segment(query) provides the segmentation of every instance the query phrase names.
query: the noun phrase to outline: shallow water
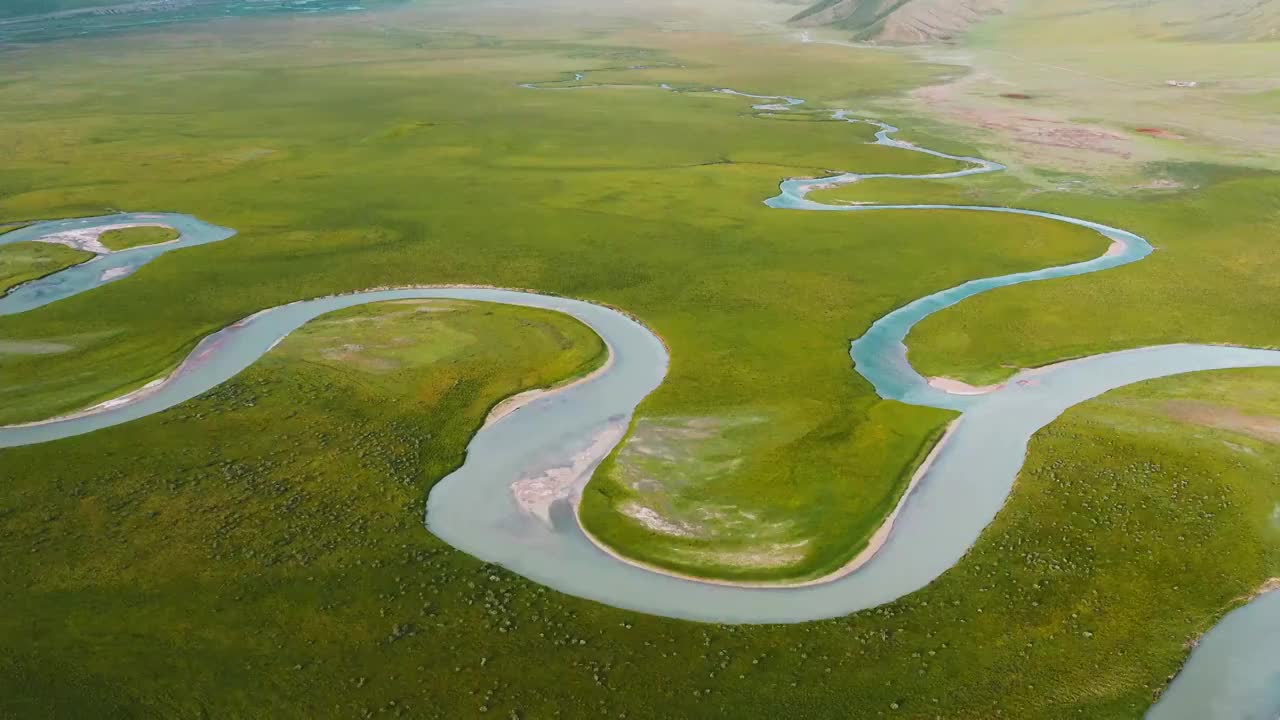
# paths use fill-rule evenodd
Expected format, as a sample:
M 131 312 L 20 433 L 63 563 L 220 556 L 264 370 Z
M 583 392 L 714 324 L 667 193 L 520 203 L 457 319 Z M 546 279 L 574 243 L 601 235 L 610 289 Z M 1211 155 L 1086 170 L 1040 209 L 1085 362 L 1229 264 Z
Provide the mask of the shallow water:
M 1229 614 L 1201 641 L 1178 679 L 1146 716 L 1154 720 L 1280 720 L 1280 659 L 1280 591 L 1270 593 Z
M 562 311 L 587 323 L 614 349 L 614 366 L 600 377 L 538 400 L 480 431 L 470 443 L 465 465 L 436 485 L 429 497 L 425 521 L 432 532 L 459 549 L 560 591 L 641 612 L 712 622 L 797 622 L 839 616 L 889 602 L 930 583 L 962 557 L 1005 502 L 1022 464 L 1029 438 L 1069 407 L 1117 387 L 1157 377 L 1209 369 L 1280 365 L 1280 352 L 1218 346 L 1171 345 L 1097 356 L 1020 374 L 1000 389 L 984 396 L 955 397 L 933 389 L 907 364 L 903 339 L 916 321 L 970 296 L 997 287 L 1099 271 L 1140 260 L 1152 251 L 1148 242 L 1130 233 L 1072 218 L 1005 208 L 935 206 L 824 206 L 805 199 L 812 186 L 872 177 L 849 174 L 823 179 L 784 182 L 771 207 L 844 212 L 920 209 L 1019 213 L 1086 226 L 1123 245 L 1123 252 L 1067 266 L 974 281 L 925 297 L 885 316 L 851 346 L 856 368 L 885 398 L 964 411 L 961 419 L 920 484 L 907 501 L 883 549 L 859 571 L 829 583 L 805 588 L 740 588 L 694 582 L 655 573 L 615 560 L 592 544 L 581 531 L 567 499 L 553 505 L 551 526 L 523 512 L 512 498 L 511 483 L 569 463 L 603 431 L 628 422 L 637 404 L 663 380 L 669 359 L 660 341 L 645 328 L 616 311 L 575 300 L 501 290 L 448 288 L 380 291 L 294 303 L 260 313 L 205 339 L 170 381 L 142 400 L 83 417 L 23 427 L 0 428 L 0 447 L 43 442 L 88 432 L 158 412 L 215 387 L 249 365 L 289 332 L 322 313 L 369 302 L 413 298 L 443 298 L 500 302 Z M 1266 634 L 1280 618 L 1280 600 L 1273 594 L 1230 616 L 1206 638 L 1151 718 L 1269 718 L 1280 647 Z M 977 164 L 950 177 L 996 171 L 1000 166 L 975 159 L 953 158 Z M 949 157 L 892 140 L 890 126 L 882 126 L 878 142 Z M 771 110 L 798 104 L 798 99 L 763 97 Z M 1193 714 L 1196 708 L 1210 707 L 1211 715 Z
M 86 262 L 18 286 L 0 299 L 0 315 L 11 315 L 27 311 L 122 279 L 157 257 L 168 252 L 224 240 L 233 236 L 235 231 L 207 223 L 189 215 L 170 213 L 120 213 L 113 215 L 40 222 L 0 235 L 0 245 L 35 240 L 56 233 L 126 223 L 156 223 L 169 226 L 181 234 L 176 241 L 158 245 L 144 246 L 98 256 Z

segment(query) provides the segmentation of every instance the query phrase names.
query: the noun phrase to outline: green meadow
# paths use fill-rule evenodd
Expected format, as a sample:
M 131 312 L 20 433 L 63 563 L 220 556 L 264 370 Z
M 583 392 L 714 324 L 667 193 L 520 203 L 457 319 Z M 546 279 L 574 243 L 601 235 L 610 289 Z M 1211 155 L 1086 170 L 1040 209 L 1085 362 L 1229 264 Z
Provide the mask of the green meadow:
M 874 128 L 821 120 L 821 108 L 890 106 L 904 89 L 937 83 L 956 69 L 885 53 L 586 14 L 562 27 L 520 11 L 500 18 L 444 2 L 345 18 L 235 20 L 0 50 L 0 225 L 121 210 L 183 212 L 238 231 L 232 239 L 162 255 L 125 280 L 0 321 L 0 424 L 35 420 L 86 407 L 167 374 L 205 335 L 260 310 L 296 300 L 381 286 L 461 283 L 526 288 L 612 304 L 638 317 L 669 345 L 667 381 L 639 407 L 629 440 L 597 471 L 582 500 L 584 526 L 624 555 L 689 574 L 752 581 L 805 580 L 838 568 L 865 545 L 952 413 L 882 401 L 851 368 L 847 344 L 890 309 L 966 280 L 1094 258 L 1108 246 L 1096 233 L 1039 219 L 963 212 L 800 213 L 765 208 L 780 179 L 839 171 L 923 173 L 953 169 L 949 161 L 870 144 Z M 421 526 L 428 489 L 457 465 L 490 406 L 507 396 L 587 372 L 603 360 L 600 340 L 574 320 L 534 310 L 438 301 L 367 306 L 316 319 L 226 385 L 154 417 L 64 441 L 0 453 L 0 717 L 633 717 L 1138 717 L 1185 660 L 1191 641 L 1280 570 L 1279 370 L 1236 371 L 1177 377 L 1126 388 L 1075 408 L 1036 436 L 1011 501 L 962 562 L 926 589 L 873 611 L 798 626 L 707 626 L 633 614 L 559 594 L 453 550 Z M 923 372 L 983 382 L 1068 357 L 1178 340 L 1279 346 L 1267 249 L 1280 217 L 1280 179 L 1264 170 L 1154 160 L 1142 170 L 1177 187 L 1127 191 L 1048 184 L 1013 173 L 954 182 L 869 182 L 814 195 L 822 201 L 1002 203 L 1081 216 L 1144 234 L 1159 250 L 1145 262 L 1100 274 L 996 290 L 931 317 L 908 338 L 912 363 Z M 723 87 L 808 98 L 812 111 L 771 118 L 740 97 L 656 89 L 661 82 L 683 89 Z M 35 277 L 78 260 L 43 244 L 28 260 L 0 247 L 0 278 Z M 901 137 L 952 152 L 976 153 L 972 137 L 933 117 L 914 133 L 909 115 Z M 529 90 L 521 82 L 567 88 L 577 70 L 602 87 Z M 672 535 L 645 525 L 646 508 L 682 530 Z
M 982 385 L 1007 379 L 1020 368 L 1035 367 L 1071 358 L 1136 347 L 1183 342 L 1234 344 L 1262 347 L 1280 347 L 1280 335 L 1273 320 L 1280 312 L 1276 281 L 1268 259 L 1270 243 L 1280 237 L 1280 173 L 1212 165 L 1150 165 L 1150 174 L 1177 179 L 1185 187 L 1118 194 L 1040 190 L 1005 174 L 964 180 L 890 182 L 874 180 L 812 194 L 820 202 L 940 202 L 1022 207 L 1084 218 L 1135 232 L 1154 244 L 1157 252 L 1139 263 L 1070 280 L 1024 284 L 983 294 L 927 318 L 914 328 L 908 339 L 910 362 L 924 375 L 943 375 Z
M 160 227 L 133 227 L 110 230 L 102 234 L 98 240 L 109 249 L 115 251 L 125 250 L 130 248 L 163 243 L 178 239 L 179 233 L 173 229 Z
M 1259 347 L 1280 347 L 1280 333 L 1272 319 L 1280 315 L 1280 297 L 1268 257 L 1270 243 L 1280 237 L 1280 174 L 1256 172 L 1233 173 L 1229 168 L 1207 168 L 1219 177 L 1194 190 L 1155 193 L 1142 199 L 1045 193 L 1032 198 L 1020 194 L 1018 205 L 1091 219 L 1139 233 L 1158 249 L 1151 257 L 1137 264 L 1060 283 L 1033 283 L 992 292 L 930 317 L 915 328 L 908 339 L 912 363 L 923 373 L 951 375 L 981 384 L 1005 378 L 1020 367 L 1034 367 L 1064 359 L 1141 346 L 1183 342 L 1237 344 Z M 1044 308 L 1071 308 L 1071 312 L 1048 311 Z
M 427 489 L 461 461 L 464 447 L 492 404 L 517 390 L 554 383 L 598 365 L 602 347 L 587 328 L 556 314 L 481 304 L 428 301 L 369 306 L 320 317 L 239 376 L 196 400 L 141 421 L 50 444 L 5 450 L 0 475 L 0 600 L 9 611 L 0 616 L 0 717 L 632 717 L 1137 717 L 1179 666 L 1191 640 L 1280 569 L 1276 505 L 1280 395 L 1276 370 L 1236 371 L 1167 379 L 1125 389 L 1074 409 L 1034 439 L 1016 494 L 965 560 L 928 588 L 887 606 L 835 620 L 785 626 L 703 625 L 639 615 L 558 594 L 454 550 L 424 530 L 421 517 Z
M 0 294 L 3 294 L 20 284 L 43 277 L 92 258 L 94 254 L 55 244 L 31 242 L 16 242 L 0 246 Z
M 83 40 L 84 52 L 103 53 L 111 62 L 87 65 L 43 47 L 12 55 L 21 78 L 0 90 L 13 133 L 5 150 L 15 158 L 0 177 L 0 213 L 13 220 L 130 210 L 178 209 L 239 232 L 231 240 L 162 256 L 130 279 L 0 322 L 3 338 L 26 343 L 98 331 L 59 355 L 0 354 L 0 372 L 19 380 L 0 386 L 0 422 L 28 421 L 83 408 L 164 375 L 206 334 L 266 307 L 304 298 L 386 285 L 473 283 L 529 288 L 615 304 L 640 317 L 672 347 L 672 372 L 639 413 L 651 429 L 696 422 L 718 429 L 711 437 L 682 444 L 677 453 L 708 459 L 652 492 L 636 490 L 648 470 L 611 466 L 594 482 L 583 512 L 587 527 L 623 551 L 669 567 L 726 577 L 792 579 L 822 574 L 856 554 L 898 495 L 927 440 L 950 418 L 946 413 L 883 402 L 850 370 L 846 344 L 883 313 L 908 300 L 976 276 L 1025 270 L 1096 255 L 1106 244 L 1089 233 L 1042 222 L 959 213 L 883 215 L 858 219 L 772 211 L 762 204 L 782 178 L 850 166 L 868 171 L 929 172 L 953 167 L 949 161 L 867 144 L 873 129 L 841 123 L 777 122 L 751 111 L 749 100 L 708 93 L 677 94 L 636 86 L 559 91 L 521 89 L 517 83 L 556 78 L 572 69 L 604 68 L 599 78 L 799 94 L 820 103 L 838 89 L 875 94 L 928 79 L 931 69 L 880 55 L 850 55 L 835 48 L 778 51 L 790 70 L 743 60 L 771 46 L 725 36 L 682 39 L 673 46 L 464 38 L 378 33 L 334 20 L 312 25 L 225 23 L 212 30 L 149 35 L 147 43 Z M 633 518 L 635 507 L 651 507 L 683 522 L 689 508 L 705 502 L 726 510 L 702 521 L 697 540 L 656 536 Z M 311 38 L 352 47 L 350 61 L 336 64 Z M 805 550 L 758 564 L 752 558 L 803 539 Z M 744 512 L 771 528 L 768 538 L 739 530 Z M 841 62 L 854 83 L 809 72 Z M 712 457 L 731 444 L 736 466 L 730 474 Z M 616 68 L 665 61 L 686 66 L 627 72 Z

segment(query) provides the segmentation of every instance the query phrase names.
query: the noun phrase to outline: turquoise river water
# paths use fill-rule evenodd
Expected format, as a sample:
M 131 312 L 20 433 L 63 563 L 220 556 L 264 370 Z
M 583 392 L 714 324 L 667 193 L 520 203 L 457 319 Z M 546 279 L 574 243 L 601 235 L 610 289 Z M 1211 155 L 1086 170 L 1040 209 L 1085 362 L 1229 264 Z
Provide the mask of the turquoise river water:
M 18 286 L 0 299 L 0 316 L 21 313 L 126 277 L 158 256 L 171 251 L 224 240 L 234 235 L 234 231 L 209 224 L 187 215 L 171 213 L 120 213 L 106 216 L 79 218 L 34 223 L 0 235 L 0 245 L 30 241 L 58 234 L 117 225 L 139 223 L 162 224 L 180 232 L 179 239 L 168 243 L 139 247 L 97 256 L 86 262 Z
M 616 559 L 593 544 L 577 523 L 574 500 L 591 471 L 617 444 L 638 403 L 663 382 L 669 358 L 660 340 L 642 325 L 615 310 L 573 299 L 491 288 L 416 288 L 374 291 L 302 301 L 262 311 L 204 339 L 169 378 L 143 391 L 71 417 L 0 429 L 0 448 L 40 443 L 90 432 L 162 411 L 221 384 L 254 362 L 289 333 L 321 314 L 365 303 L 414 298 L 475 300 L 549 309 L 581 319 L 608 343 L 614 360 L 605 372 L 541 398 L 484 427 L 471 441 L 465 464 L 432 488 L 426 509 L 427 528 L 458 549 L 566 593 L 641 612 L 701 621 L 729 623 L 792 623 L 843 615 L 884 604 L 923 587 L 960 560 L 1003 505 L 1021 468 L 1030 437 L 1070 407 L 1115 388 L 1157 377 L 1213 369 L 1280 365 L 1280 352 L 1220 346 L 1170 345 L 1095 356 L 1025 372 L 994 391 L 979 395 L 952 395 L 930 386 L 907 362 L 904 340 L 914 323 L 980 292 L 1010 285 L 1100 271 L 1141 260 L 1153 251 L 1148 242 L 1132 233 L 1069 217 L 1009 208 L 930 205 L 822 205 L 806 198 L 812 188 L 876 177 L 921 177 L 848 173 L 822 179 L 785 181 L 770 207 L 803 211 L 874 212 L 918 210 L 1025 214 L 1086 227 L 1113 241 L 1108 253 L 1092 260 L 1033 272 L 976 280 L 921 298 L 881 318 L 850 347 L 856 370 L 886 399 L 962 411 L 943 448 L 902 505 L 884 545 L 863 567 L 828 582 L 804 587 L 752 588 L 703 583 L 660 574 Z M 1156 720 L 1278 718 L 1280 709 L 1280 593 L 1271 593 L 1228 616 L 1204 639 L 1170 689 L 1147 716 Z M 0 312 L 21 312 L 101 285 L 102 272 L 80 270 L 112 257 L 135 269 L 155 255 L 125 253 L 112 254 L 20 289 L 0 302 Z M 550 504 L 549 523 L 524 511 L 513 498 L 512 484 L 564 471 L 580 479 Z M 876 142 L 963 162 L 967 169 L 927 177 L 959 177 L 1003 169 L 996 163 L 935 152 L 893 139 L 894 127 L 881 125 Z M 184 239 L 161 252 L 226 238 L 232 232 L 186 216 L 167 215 L 160 221 L 181 228 Z M 769 101 L 756 108 L 781 113 L 801 99 L 716 91 Z M 21 229 L 20 240 L 59 230 L 61 224 L 43 224 Z M 120 215 L 71 221 L 80 227 L 121 222 Z M 861 123 L 842 111 L 835 118 Z M 557 84 L 558 90 L 592 86 Z

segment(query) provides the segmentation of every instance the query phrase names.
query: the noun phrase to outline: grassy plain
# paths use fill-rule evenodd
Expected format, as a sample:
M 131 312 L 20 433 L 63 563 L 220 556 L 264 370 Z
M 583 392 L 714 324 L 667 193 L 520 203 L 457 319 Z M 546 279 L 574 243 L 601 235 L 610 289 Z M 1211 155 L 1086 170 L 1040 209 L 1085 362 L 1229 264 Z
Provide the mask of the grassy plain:
M 1042 221 L 961 213 L 803 214 L 764 209 L 780 178 L 839 169 L 927 172 L 947 163 L 865 144 L 868 127 L 759 118 L 742 99 L 631 87 L 532 92 L 515 85 L 597 67 L 596 80 L 726 86 L 844 108 L 938 79 L 950 70 L 891 55 L 620 22 L 548 40 L 537 19 L 512 9 L 497 28 L 481 29 L 468 7 L 443 20 L 421 8 L 360 18 L 238 23 L 7 52 L 0 94 L 0 222 L 104 212 L 108 208 L 180 210 L 240 231 L 233 240 L 165 255 L 126 280 L 0 322 L 0 423 L 34 419 L 83 406 L 164 373 L 205 334 L 264 307 L 323 294 L 390 284 L 461 282 L 531 287 L 620 305 L 657 329 L 673 350 L 668 382 L 639 410 L 635 433 L 669 451 L 674 463 L 625 447 L 588 489 L 586 523 L 626 553 L 692 572 L 758 579 L 814 576 L 856 552 L 945 413 L 881 402 L 849 368 L 846 343 L 892 307 L 967 279 L 1093 257 L 1106 246 L 1096 235 Z M 425 490 L 455 464 L 488 405 L 506 393 L 589 368 L 599 349 L 570 325 L 533 333 L 506 311 L 406 314 L 404 308 L 355 312 L 382 339 L 421 335 L 399 323 L 438 323 L 432 343 L 400 347 L 321 320 L 227 385 L 163 415 L 75 439 L 0 453 L 0 635 L 0 716 L 466 716 L 789 717 L 1136 717 L 1186 656 L 1186 642 L 1279 569 L 1274 439 L 1255 430 L 1280 412 L 1277 371 L 1219 373 L 1143 384 L 1077 408 L 1036 437 L 1013 500 L 965 560 L 928 589 L 878 610 L 805 626 L 732 628 L 647 618 L 559 595 L 453 551 L 421 528 Z M 1003 362 L 1028 363 L 1171 336 L 1270 344 L 1266 239 L 1273 236 L 1274 180 L 1263 174 L 1187 164 L 1151 168 L 1186 180 L 1180 192 L 1088 197 L 992 177 L 960 184 L 869 185 L 844 191 L 1034 203 L 1146 233 L 1162 250 L 1143 264 L 1101 275 L 1000 291 L 940 314 L 955 321 L 976 306 L 982 330 L 956 351 L 938 327 L 912 334 L 912 360 L 927 370 L 973 377 Z M 625 513 L 630 503 L 646 504 L 705 533 L 695 542 L 652 535 Z M 948 129 L 935 121 L 905 137 L 933 145 Z M 619 70 L 665 60 L 683 68 Z M 811 550 L 800 556 L 778 549 L 800 540 Z
M 16 242 L 0 246 L 0 295 L 23 283 L 48 275 L 92 258 L 94 254 L 55 244 L 32 242 Z
M 107 248 L 118 251 L 141 246 L 157 244 L 171 241 L 179 238 L 179 233 L 171 228 L 157 227 L 134 227 L 107 231 L 100 236 L 99 241 Z
M 915 327 L 907 339 L 911 363 L 925 375 L 944 375 L 983 385 L 1006 379 L 1020 368 L 1040 366 L 1065 359 L 1142 346 L 1184 342 L 1235 344 L 1263 347 L 1280 347 L 1280 335 L 1271 319 L 1280 314 L 1280 293 L 1270 249 L 1280 236 L 1280 172 L 1202 163 L 1151 163 L 1145 170 L 1148 177 L 1164 180 L 1166 184 L 1109 192 L 1068 183 L 1048 190 L 1005 173 L 958 180 L 928 181 L 875 180 L 813 193 L 813 199 L 827 203 L 856 202 L 902 203 L 935 202 L 1021 207 L 1084 218 L 1135 232 L 1149 240 L 1158 250 L 1144 261 L 1114 270 L 1070 279 L 1021 285 L 990 292 L 933 315 Z M 918 139 L 908 130 L 904 139 Z
M 1280 174 L 1194 166 L 1164 169 L 1212 178 L 1195 189 L 1169 190 L 1116 196 L 1051 193 L 993 185 L 990 191 L 975 195 L 953 183 L 918 183 L 895 190 L 905 197 L 965 197 L 966 201 L 1012 205 L 1082 217 L 1130 230 L 1147 238 L 1158 249 L 1151 257 L 1131 266 L 1066 281 L 1025 284 L 988 293 L 925 319 L 908 337 L 910 361 L 923 373 L 954 376 L 979 385 L 1002 380 L 1021 367 L 1034 367 L 1063 359 L 1142 346 L 1181 342 L 1240 344 L 1259 347 L 1280 347 L 1280 337 L 1270 319 L 1280 313 L 1279 287 L 1269 258 L 1271 243 L 1280 238 Z M 879 187 L 844 191 L 845 198 L 865 197 L 879 200 L 887 195 Z M 1159 311 L 1159 322 L 1152 322 L 1152 313 Z
M 710 465 L 645 496 L 622 471 L 598 477 L 585 514 L 590 527 L 625 550 L 681 569 L 759 579 L 817 575 L 852 556 L 902 489 L 900 478 L 948 414 L 882 402 L 850 371 L 846 343 L 895 305 L 974 276 L 1028 269 L 1096 255 L 1105 243 L 1086 232 L 1044 224 L 1035 243 L 1024 237 L 1036 223 L 952 213 L 849 218 L 773 211 L 760 204 L 786 175 L 816 175 L 832 168 L 925 172 L 953 167 L 950 162 L 866 144 L 872 128 L 835 123 L 780 122 L 756 116 L 744 99 L 706 93 L 680 95 L 639 87 L 537 92 L 516 86 L 577 69 L 604 68 L 594 79 L 728 87 L 841 102 L 927 81 L 935 69 L 886 56 L 715 35 L 628 32 L 590 42 L 421 31 L 422 19 L 408 11 L 359 22 L 235 23 L 147 36 L 146 43 L 86 40 L 77 49 L 110 61 L 86 65 L 51 45 L 10 54 L 16 80 L 0 89 L 6 109 L 0 213 L 14 219 L 102 213 L 103 208 L 178 209 L 239 231 L 230 241 L 164 255 L 125 281 L 0 322 L 0 337 L 23 344 L 99 331 L 57 355 L 0 354 L 0 372 L 17 380 L 0 387 L 0 423 L 33 420 L 82 407 L 166 373 L 204 335 L 260 309 L 307 297 L 392 284 L 482 283 L 533 288 L 607 302 L 637 314 L 669 342 L 674 360 L 668 380 L 640 412 L 657 427 L 693 421 L 732 430 L 737 468 L 727 476 Z M 696 499 L 727 511 L 700 521 L 700 539 L 656 537 L 600 495 L 607 492 L 622 502 L 660 506 L 679 520 Z M 802 539 L 807 549 L 761 566 L 752 557 Z M 772 528 L 758 539 L 734 525 L 745 512 Z M 675 60 L 686 67 L 624 72 L 616 68 Z M 706 454 L 691 438 L 679 452 Z M 332 62 L 333 46 L 344 47 L 344 62 Z
M 630 717 L 1137 717 L 1183 660 L 1187 642 L 1280 569 L 1280 484 L 1272 470 L 1280 459 L 1280 370 L 1238 371 L 1168 379 L 1119 391 L 1075 409 L 1035 438 L 1017 492 L 968 557 L 931 587 L 884 607 L 845 618 L 793 626 L 716 626 L 642 616 L 563 596 L 451 549 L 422 528 L 423 501 L 431 484 L 454 467 L 489 406 L 508 393 L 582 372 L 600 361 L 600 343 L 583 327 L 554 314 L 476 304 L 427 302 L 359 308 L 314 320 L 243 374 L 195 401 L 142 421 L 59 442 L 4 451 L 0 471 L 0 638 L 0 716 L 9 717 Z

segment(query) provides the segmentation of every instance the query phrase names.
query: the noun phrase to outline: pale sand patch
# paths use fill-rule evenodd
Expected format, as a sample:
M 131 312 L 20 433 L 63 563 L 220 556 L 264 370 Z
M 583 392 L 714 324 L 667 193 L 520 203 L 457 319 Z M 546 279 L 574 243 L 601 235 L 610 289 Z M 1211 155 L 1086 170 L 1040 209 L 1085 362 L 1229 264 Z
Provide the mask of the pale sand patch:
M 635 502 L 629 502 L 619 507 L 619 511 L 643 525 L 651 531 L 662 534 L 679 537 L 695 537 L 699 534 L 683 523 L 672 522 L 653 509 Z
M 702 550 L 690 550 L 676 549 L 683 555 L 702 563 L 712 563 L 723 565 L 745 567 L 783 567 L 795 564 L 804 558 L 804 549 L 810 542 L 809 538 L 794 542 L 766 544 L 749 549 L 720 551 Z
M 74 346 L 62 343 L 46 341 L 14 341 L 0 340 L 0 354 L 27 355 L 35 355 L 56 354 L 73 350 Z
M 928 384 L 932 387 L 943 391 L 949 394 L 969 396 L 991 393 L 1004 387 L 1004 383 L 985 386 L 974 386 L 959 380 L 943 377 L 929 377 Z
M 174 229 L 167 225 L 160 223 L 120 223 L 52 233 L 35 239 L 34 241 L 63 245 L 71 248 L 103 255 L 121 251 L 114 251 L 101 244 L 100 239 L 101 235 L 109 231 L 139 227 L 156 227 Z M 177 242 L 180 238 L 174 240 L 144 247 L 150 247 Z
M 1121 255 L 1127 248 L 1127 243 L 1115 239 L 1104 254 L 1103 257 L 1111 257 Z
M 101 274 L 100 279 L 102 281 L 108 281 L 129 275 L 133 269 L 122 266 L 121 268 L 114 268 L 107 270 Z
M 647 571 L 700 583 L 747 588 L 789 588 L 813 586 L 832 582 L 850 574 L 867 564 L 879 551 L 887 541 L 898 517 L 916 488 L 926 475 L 940 453 L 952 437 L 962 419 L 957 419 L 948 426 L 942 437 L 917 469 L 898 503 L 860 553 L 836 571 L 815 579 L 798 582 L 744 582 L 705 578 L 676 572 L 654 565 L 629 558 L 620 554 L 605 544 L 583 526 L 580 515 L 581 493 L 576 493 L 573 498 L 575 517 L 582 532 L 598 549 L 619 561 Z
M 1237 598 L 1235 602 L 1241 604 L 1247 604 L 1273 592 L 1280 592 L 1280 577 L 1276 577 L 1263 582 L 1261 586 L 1253 592 L 1247 595 Z M 1195 636 L 1192 646 L 1198 645 L 1203 636 Z
M 607 360 L 599 368 L 583 376 L 549 388 L 541 388 L 533 389 L 519 393 L 508 398 L 495 405 L 486 418 L 484 426 L 492 424 L 539 399 L 556 395 L 564 392 L 574 387 L 591 381 L 607 373 L 612 367 L 614 363 L 614 349 L 606 343 Z
M 1253 599 L 1269 593 L 1280 591 L 1280 577 L 1276 577 L 1271 579 L 1264 583 L 1256 593 Z
M 511 484 L 512 495 L 521 510 L 540 519 L 550 527 L 552 523 L 550 516 L 551 507 L 557 501 L 569 499 L 577 506 L 580 502 L 581 492 L 597 467 L 626 434 L 627 424 L 623 422 L 612 422 L 597 434 L 589 447 L 574 455 L 568 464 L 548 469 L 537 474 L 518 479 Z
M 1157 179 L 1146 183 L 1137 185 L 1130 186 L 1131 189 L 1138 190 L 1172 190 L 1184 188 L 1184 184 L 1175 180 L 1167 179 Z
M 76 419 L 97 414 L 137 402 L 153 394 L 170 381 L 181 369 L 181 367 L 165 377 L 155 379 L 132 391 L 76 412 L 37 421 L 0 426 L 0 428 L 15 428 L 35 426 Z

